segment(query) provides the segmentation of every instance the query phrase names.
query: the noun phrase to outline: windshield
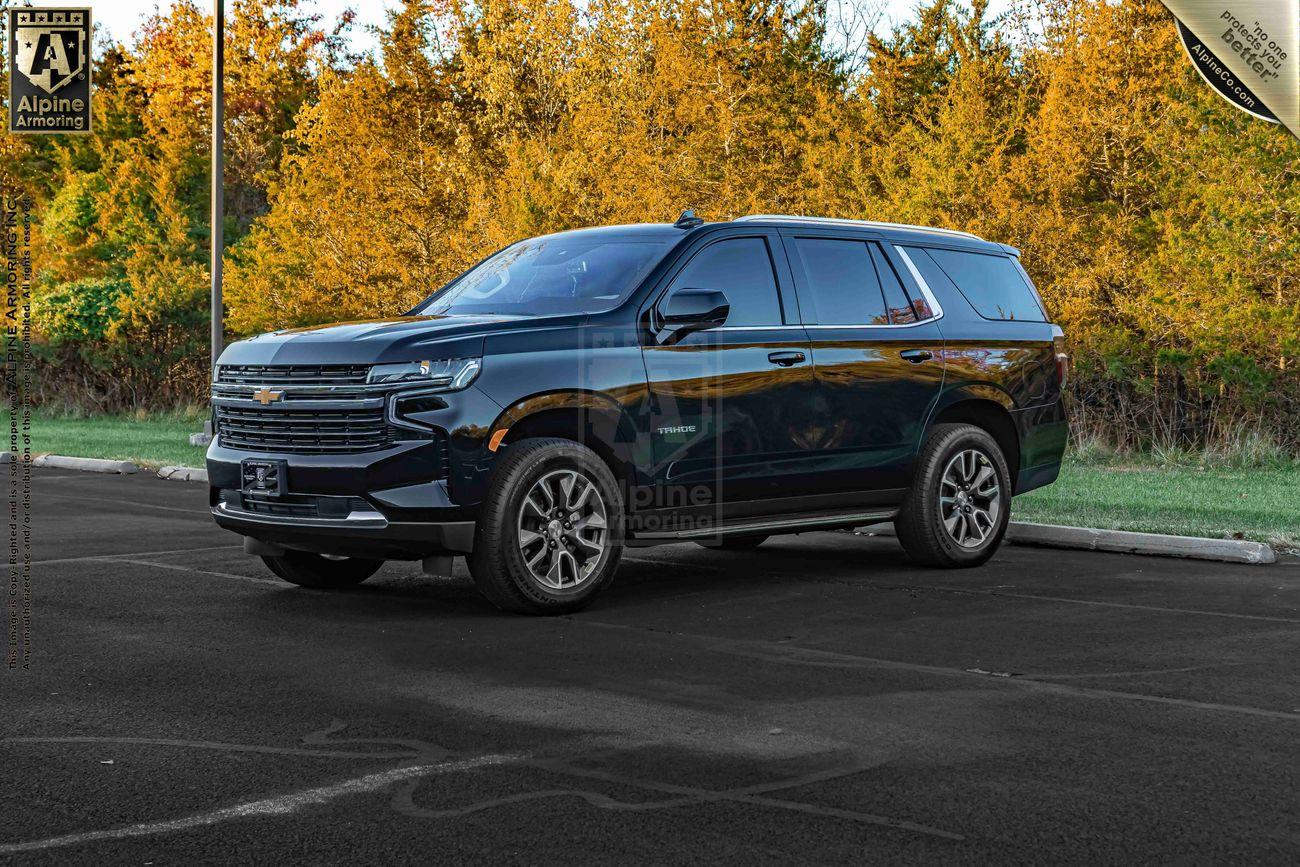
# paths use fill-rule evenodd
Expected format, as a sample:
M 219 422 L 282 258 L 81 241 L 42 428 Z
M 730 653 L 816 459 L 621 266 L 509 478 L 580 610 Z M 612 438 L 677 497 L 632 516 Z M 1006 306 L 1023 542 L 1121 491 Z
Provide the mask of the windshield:
M 555 236 L 519 242 L 492 256 L 414 311 L 426 315 L 453 314 L 492 314 L 517 315 L 603 312 L 617 305 L 653 265 L 667 244 L 661 242 Z

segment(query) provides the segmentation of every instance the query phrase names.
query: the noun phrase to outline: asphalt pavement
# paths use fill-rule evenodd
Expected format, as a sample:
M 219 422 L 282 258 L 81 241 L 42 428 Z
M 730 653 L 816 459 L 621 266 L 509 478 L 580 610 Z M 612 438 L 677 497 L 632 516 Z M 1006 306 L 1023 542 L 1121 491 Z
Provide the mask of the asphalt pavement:
M 281 583 L 208 517 L 204 485 L 36 469 L 33 671 L 0 673 L 0 862 L 9 863 L 615 863 L 622 864 L 1300 862 L 1300 565 L 1293 556 L 1267 568 L 1009 546 L 978 570 L 940 571 L 910 567 L 893 539 L 827 532 L 775 538 L 754 552 L 721 552 L 685 545 L 630 551 L 614 585 L 583 614 L 550 620 L 501 615 L 479 600 L 460 564 L 453 579 L 426 578 L 415 564 L 393 563 L 353 593 L 313 592 Z

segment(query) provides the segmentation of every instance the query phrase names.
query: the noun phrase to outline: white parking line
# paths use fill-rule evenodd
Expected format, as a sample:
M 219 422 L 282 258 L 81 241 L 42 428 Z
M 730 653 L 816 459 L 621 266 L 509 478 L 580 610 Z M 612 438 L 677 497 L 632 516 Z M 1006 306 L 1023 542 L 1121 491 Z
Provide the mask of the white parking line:
M 197 749 L 224 752 L 264 754 L 283 756 L 304 756 L 333 758 L 380 759 L 409 759 L 417 757 L 412 754 L 413 746 L 401 752 L 364 752 L 322 749 L 307 747 L 274 747 L 206 741 L 195 741 L 155 738 L 87 736 L 70 736 L 66 737 L 12 737 L 0 739 L 0 744 L 100 744 L 172 747 L 182 749 Z M 305 739 L 303 743 L 312 743 Z
M 90 555 L 66 558 L 58 558 L 32 561 L 30 565 L 50 565 L 92 561 L 113 560 L 124 558 L 207 552 L 211 551 L 241 549 L 243 545 L 231 545 L 209 546 L 184 549 L 173 549 L 138 552 L 128 552 L 121 554 Z
M 281 587 L 285 587 L 285 583 L 277 579 L 266 578 L 228 573 L 172 564 L 167 564 L 121 557 L 103 558 L 105 562 L 125 563 L 167 570 L 206 575 Z
M 522 760 L 525 756 L 487 755 L 472 759 L 427 765 L 410 766 L 372 774 L 317 788 L 237 805 L 178 819 L 146 823 L 121 828 L 77 833 L 40 840 L 6 844 L 0 844 L 0 855 L 16 854 L 111 840 L 171 833 L 246 818 L 262 816 L 282 816 L 344 797 L 380 790 L 398 782 L 424 776 L 438 775 Z

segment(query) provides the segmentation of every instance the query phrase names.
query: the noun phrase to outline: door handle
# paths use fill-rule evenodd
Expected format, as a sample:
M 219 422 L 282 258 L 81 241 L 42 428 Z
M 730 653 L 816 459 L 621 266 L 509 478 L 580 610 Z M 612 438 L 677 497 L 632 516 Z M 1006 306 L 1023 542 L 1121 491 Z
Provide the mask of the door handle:
M 768 358 L 771 363 L 785 367 L 792 366 L 804 362 L 806 358 L 805 353 L 798 351 L 785 351 L 783 352 L 775 352 L 769 353 Z
M 922 349 L 909 349 L 901 352 L 899 356 L 914 364 L 920 363 L 931 359 L 935 356 L 931 351 Z

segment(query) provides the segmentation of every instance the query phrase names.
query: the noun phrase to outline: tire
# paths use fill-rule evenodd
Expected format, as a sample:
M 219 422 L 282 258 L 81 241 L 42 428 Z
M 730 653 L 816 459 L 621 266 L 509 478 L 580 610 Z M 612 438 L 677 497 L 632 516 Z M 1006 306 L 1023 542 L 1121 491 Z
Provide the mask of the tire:
M 338 590 L 355 587 L 370 577 L 382 566 L 384 561 L 360 558 L 331 559 L 318 554 L 298 551 L 287 551 L 283 556 L 262 556 L 263 561 L 274 574 L 289 582 L 306 588 Z
M 985 563 L 999 547 L 1009 522 L 1011 493 L 1010 474 L 1001 448 L 987 431 L 969 424 L 940 424 L 933 427 L 919 455 L 915 477 L 895 523 L 896 532 L 909 559 L 920 565 L 949 568 L 973 567 Z
M 500 610 L 523 614 L 556 615 L 578 611 L 611 582 L 622 556 L 624 505 L 620 488 L 608 466 L 592 450 L 576 442 L 557 438 L 527 438 L 511 444 L 495 469 L 478 520 L 473 552 L 468 559 L 469 570 L 480 593 Z
M 756 535 L 752 536 L 725 537 L 715 541 L 697 541 L 696 544 L 704 548 L 727 551 L 740 551 L 753 550 L 762 544 L 770 537 L 766 535 Z

